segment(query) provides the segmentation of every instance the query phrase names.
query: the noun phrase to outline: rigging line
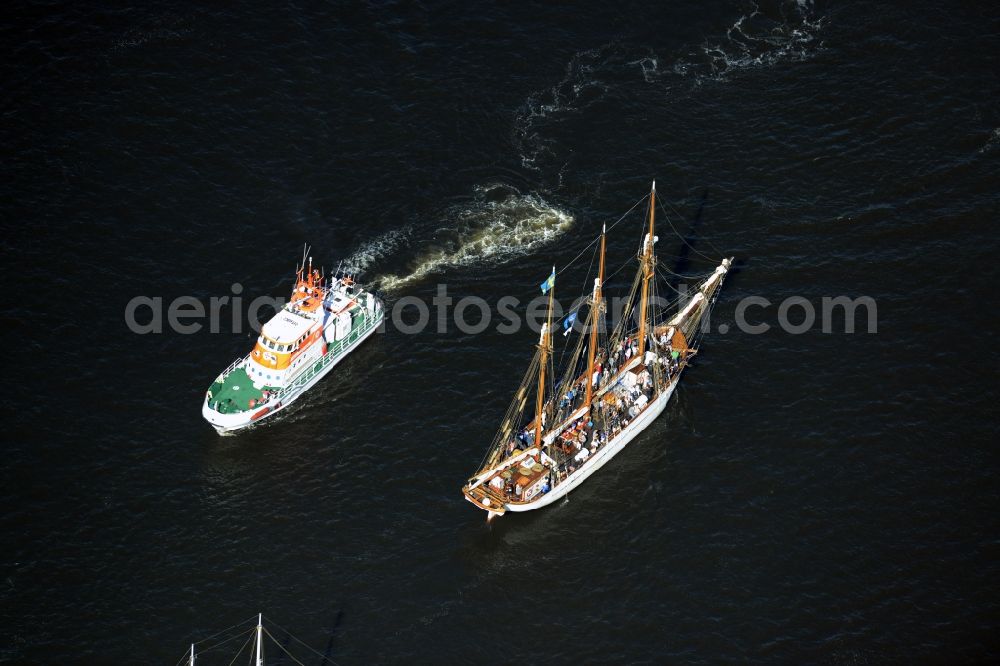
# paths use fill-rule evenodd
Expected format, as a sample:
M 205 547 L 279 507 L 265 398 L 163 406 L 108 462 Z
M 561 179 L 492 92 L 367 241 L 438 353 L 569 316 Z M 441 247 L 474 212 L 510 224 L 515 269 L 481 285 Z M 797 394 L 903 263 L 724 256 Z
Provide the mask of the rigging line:
M 254 636 L 254 632 L 251 632 L 251 634 L 241 647 L 229 664 L 229 666 L 233 666 L 237 659 L 243 651 L 250 643 Z M 252 658 L 252 649 L 250 652 Z
M 714 250 L 721 256 L 725 254 L 714 245 L 708 236 L 702 235 L 700 237 L 710 244 L 713 250 Z M 674 213 L 678 218 L 683 219 L 683 217 L 667 200 L 666 204 Z M 660 201 L 661 205 L 665 202 Z
M 257 619 L 252 617 L 233 625 L 227 628 L 217 632 L 209 637 L 195 641 L 194 645 L 199 645 L 227 632 L 242 625 L 246 624 Z
M 666 284 L 672 288 L 671 281 L 668 276 L 663 273 L 659 267 L 657 267 L 656 271 L 659 276 Z M 683 276 L 685 279 L 689 279 L 694 280 L 697 284 L 697 278 L 692 277 L 690 278 Z
M 286 629 L 269 618 L 267 618 L 269 623 L 285 633 L 286 635 L 329 663 L 336 663 L 327 656 L 322 654 L 304 642 L 297 638 Z M 267 631 L 265 627 L 264 631 Z
M 656 312 L 665 317 L 669 310 L 670 310 L 676 306 L 679 310 L 680 298 L 679 296 L 667 301 L 661 305 L 655 305 Z
M 632 284 L 630 291 L 623 310 L 623 315 L 612 331 L 612 333 L 609 337 L 609 342 L 612 340 L 620 342 L 625 336 L 626 331 L 628 327 L 627 323 L 633 310 L 633 304 L 641 278 L 641 272 L 637 272 Z
M 266 628 L 263 628 L 263 632 L 291 659 L 300 666 L 305 666 L 305 664 L 299 660 L 283 646 L 281 644 Z M 290 637 L 291 637 L 291 634 L 286 634 Z
M 598 235 L 587 246 L 583 248 L 579 254 L 557 271 L 557 275 L 567 269 L 575 263 L 588 249 L 599 241 L 601 235 Z M 630 209 L 611 225 L 607 229 L 608 232 L 612 230 L 641 203 L 649 197 L 649 193 L 636 202 Z
M 671 275 L 685 279 L 692 280 L 698 279 L 702 277 L 701 275 L 688 275 L 677 273 L 661 265 L 658 265 L 658 269 L 665 271 Z
M 596 246 L 592 255 L 590 263 L 584 277 L 583 285 L 581 289 L 581 293 L 586 294 L 587 292 L 588 281 L 590 276 L 591 270 L 593 269 L 594 261 L 596 257 L 598 250 Z
M 518 398 L 522 390 L 526 391 L 537 370 L 539 363 L 539 352 L 536 351 L 509 406 L 501 423 L 501 428 L 494 437 L 490 446 L 480 463 L 477 475 L 486 468 L 495 464 L 502 452 L 499 447 L 505 446 L 506 442 L 500 439 L 504 432 L 504 426 L 508 423 L 519 429 L 523 426 L 520 418 L 524 410 Z
M 643 254 L 644 245 L 646 237 L 648 234 L 648 228 L 650 216 L 650 206 L 648 202 L 643 217 L 643 223 L 638 240 L 638 245 L 640 249 L 639 255 Z
M 571 266 L 589 249 L 596 244 L 599 239 L 599 236 L 593 240 L 585 247 L 569 262 L 560 268 L 556 273 L 557 275 L 565 271 Z
M 668 279 L 665 276 L 661 275 L 663 279 L 665 284 L 680 297 L 686 295 L 680 291 L 672 285 Z
M 700 256 L 715 263 L 716 259 L 711 257 L 699 251 L 682 236 L 677 231 L 668 217 L 665 209 L 662 209 L 662 202 L 661 205 L 661 210 L 663 213 L 664 219 L 675 234 L 688 248 Z
M 587 285 L 598 249 L 599 248 L 595 247 L 588 269 L 584 277 L 584 283 L 581 292 L 585 294 L 587 293 Z M 558 364 L 561 368 L 566 351 L 569 345 L 563 345 Z M 581 308 L 582 309 L 585 303 L 581 303 L 576 310 L 578 313 Z M 564 314 L 567 318 L 572 312 Z
M 216 649 L 224 645 L 240 638 L 249 633 L 252 633 L 254 628 L 250 627 L 226 639 L 205 648 L 199 648 L 197 654 L 202 654 Z M 253 617 L 245 621 L 232 626 L 207 638 L 194 643 L 196 646 L 222 634 L 223 633 L 248 622 L 253 621 Z M 189 658 L 190 652 L 190 648 L 181 659 L 178 664 L 182 663 Z
M 647 193 L 635 203 L 632 207 L 607 229 L 607 231 L 613 230 L 625 217 L 631 213 L 633 209 L 648 198 L 649 194 Z
M 231 637 L 225 640 L 215 644 L 207 648 L 201 649 L 198 651 L 201 653 L 210 652 L 208 651 L 214 650 L 232 641 L 242 637 L 245 634 L 249 632 L 253 633 L 254 627 L 252 627 Z
M 575 380 L 575 371 L 581 357 L 585 339 L 589 337 L 581 334 L 577 336 L 577 343 L 572 355 L 572 363 L 565 368 L 562 375 L 559 380 L 560 393 L 567 392 L 571 388 L 572 380 Z M 591 323 L 593 313 L 591 311 L 585 321 L 585 325 Z M 556 399 L 555 391 L 553 386 L 553 398 Z
M 611 277 L 615 276 L 627 267 L 634 259 L 634 257 L 630 257 L 618 268 L 614 272 L 609 275 L 605 276 L 605 283 L 609 282 Z

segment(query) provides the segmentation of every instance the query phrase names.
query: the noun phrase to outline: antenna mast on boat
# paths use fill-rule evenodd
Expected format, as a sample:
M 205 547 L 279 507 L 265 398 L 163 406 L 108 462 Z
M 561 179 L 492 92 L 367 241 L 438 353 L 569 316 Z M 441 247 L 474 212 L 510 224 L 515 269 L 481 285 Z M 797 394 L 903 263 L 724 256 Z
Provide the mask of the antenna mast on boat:
M 655 258 L 653 254 L 653 248 L 655 241 L 655 200 L 656 192 L 654 179 L 650 196 L 649 230 L 648 235 L 644 244 L 641 262 L 644 271 L 642 290 L 639 328 L 638 349 L 638 354 L 641 359 L 644 355 L 646 350 L 647 318 L 649 285 L 654 275 Z
M 602 229 L 600 248 L 599 275 L 595 282 L 591 307 L 591 333 L 588 354 L 588 368 L 586 378 L 586 388 L 584 405 L 590 408 L 593 392 L 593 379 L 595 358 L 598 341 L 599 317 L 601 313 L 601 305 L 602 291 L 605 269 L 606 224 Z
M 256 658 L 255 662 L 256 666 L 263 666 L 262 643 L 262 614 L 259 612 L 258 619 L 258 623 L 256 631 L 257 632 L 256 641 Z
M 190 649 L 189 666 L 195 666 L 195 647 L 194 643 L 192 643 Z

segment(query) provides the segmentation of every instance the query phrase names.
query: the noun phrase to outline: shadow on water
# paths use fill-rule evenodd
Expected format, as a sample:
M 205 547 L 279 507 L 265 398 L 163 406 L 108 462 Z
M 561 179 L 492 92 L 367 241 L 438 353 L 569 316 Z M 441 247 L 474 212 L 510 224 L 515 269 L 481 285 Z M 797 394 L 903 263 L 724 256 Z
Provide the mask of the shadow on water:
M 323 652 L 323 658 L 321 662 L 321 666 L 327 664 L 333 664 L 332 654 L 337 633 L 343 621 L 344 613 L 342 609 L 337 611 L 332 630 L 326 646 Z
M 696 209 L 686 232 L 682 235 L 680 230 L 674 229 L 680 243 L 680 247 L 676 256 L 673 272 L 677 274 L 675 282 L 672 286 L 677 287 L 676 282 L 682 279 L 689 269 L 693 270 L 693 274 L 698 274 L 700 269 L 692 268 L 692 253 L 702 260 L 718 261 L 732 254 L 728 251 L 723 251 L 717 247 L 706 237 L 698 234 L 703 222 L 705 209 L 709 198 L 709 192 L 706 188 L 702 193 Z M 735 258 L 727 278 L 730 282 L 746 265 L 746 259 L 740 258 Z M 694 245 L 703 238 L 709 246 L 709 252 L 715 255 L 704 253 Z
M 298 660 L 294 655 L 296 651 L 291 641 L 301 642 L 282 628 L 280 643 L 277 636 L 271 636 L 275 643 L 280 647 L 281 651 L 268 659 L 268 664 L 300 664 L 304 662 Z M 319 666 L 332 666 L 336 663 L 332 656 L 334 645 L 338 631 L 343 622 L 344 611 L 340 609 L 336 614 L 331 632 L 325 648 L 321 654 L 313 650 L 309 649 L 314 655 L 320 657 L 318 662 L 311 659 L 307 663 L 315 663 Z M 301 646 L 297 649 L 300 654 L 304 651 Z
M 691 252 L 695 251 L 694 244 L 697 240 L 697 229 L 701 225 L 703 218 L 704 210 L 707 205 L 709 194 L 707 189 L 702 192 L 701 197 L 687 232 L 679 237 L 681 243 L 673 271 L 679 274 L 684 274 L 686 270 L 691 264 Z

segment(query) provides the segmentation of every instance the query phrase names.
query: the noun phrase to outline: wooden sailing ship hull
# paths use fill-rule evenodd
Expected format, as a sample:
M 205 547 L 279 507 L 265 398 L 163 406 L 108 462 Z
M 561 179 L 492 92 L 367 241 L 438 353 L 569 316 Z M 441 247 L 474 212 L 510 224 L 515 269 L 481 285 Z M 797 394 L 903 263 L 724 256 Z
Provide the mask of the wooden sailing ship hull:
M 650 304 L 656 300 L 655 213 L 655 181 L 648 197 L 648 231 L 643 237 L 638 270 L 621 318 L 604 343 L 600 341 L 605 305 L 602 290 L 605 278 L 606 227 L 602 229 L 598 250 L 600 258 L 588 315 L 589 341 L 581 337 L 569 359 L 563 377 L 546 372 L 553 350 L 551 317 L 557 268 L 539 288 L 549 295 L 549 320 L 542 326 L 535 356 L 480 467 L 463 488 L 464 499 L 493 516 L 545 508 L 566 496 L 614 457 L 663 412 L 692 356 L 696 353 L 702 320 L 715 302 L 718 291 L 732 264 L 732 258 L 723 259 L 713 272 L 701 282 L 693 297 L 673 316 L 667 321 L 656 322 L 662 313 Z M 536 376 L 534 417 L 526 410 L 528 389 Z M 629 332 L 629 320 L 638 314 L 636 333 Z M 579 373 L 586 349 L 586 371 Z M 566 328 L 576 317 L 576 312 L 563 323 Z M 546 419 L 554 423 L 546 434 Z
M 507 512 L 525 512 L 543 508 L 566 496 L 620 452 L 637 436 L 656 420 L 666 407 L 679 381 L 679 374 L 667 387 L 644 408 L 629 425 L 588 459 L 569 477 L 544 494 L 540 495 L 528 502 L 499 502 L 495 493 L 487 493 L 494 500 L 491 505 L 485 505 L 475 497 L 475 493 L 466 493 L 465 498 L 478 507 L 496 515 L 502 515 Z
M 536 495 L 525 501 L 514 500 L 508 495 L 490 487 L 485 481 L 504 468 L 512 468 L 522 459 L 528 460 L 537 455 L 537 447 L 524 452 L 515 458 L 510 458 L 480 477 L 463 489 L 466 500 L 493 516 L 503 515 L 507 512 L 524 512 L 544 508 L 566 496 L 607 463 L 644 430 L 664 411 L 688 364 L 685 360 L 668 382 L 628 424 L 625 428 L 585 460 L 578 468 L 547 491 Z M 684 318 L 700 307 L 707 308 L 713 300 L 717 289 L 731 266 L 731 258 L 722 262 L 685 309 L 671 322 L 653 330 L 664 332 L 672 330 Z M 562 425 L 543 438 L 543 442 L 550 445 L 568 423 L 584 414 L 582 409 L 572 414 Z M 700 326 L 704 310 L 698 310 L 690 321 L 692 330 Z M 619 377 L 641 365 L 635 359 L 621 371 Z M 615 378 L 602 392 L 610 390 L 621 380 Z

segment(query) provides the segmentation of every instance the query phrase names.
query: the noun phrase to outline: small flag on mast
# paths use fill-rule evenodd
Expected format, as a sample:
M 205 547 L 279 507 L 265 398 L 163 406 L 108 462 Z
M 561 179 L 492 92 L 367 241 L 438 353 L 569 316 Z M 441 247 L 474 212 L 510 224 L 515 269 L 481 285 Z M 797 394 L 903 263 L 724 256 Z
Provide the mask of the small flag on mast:
M 568 335 L 571 331 L 574 324 L 577 319 L 578 312 L 572 312 L 565 318 L 563 323 L 564 331 L 564 337 Z
M 556 274 L 554 266 L 552 272 L 552 273 L 540 286 L 542 294 L 545 294 L 554 287 Z

